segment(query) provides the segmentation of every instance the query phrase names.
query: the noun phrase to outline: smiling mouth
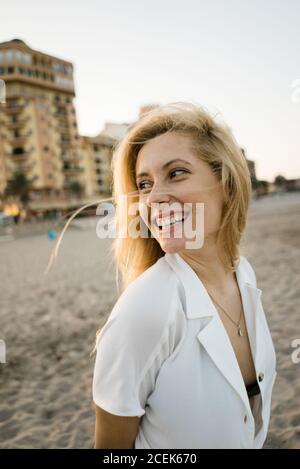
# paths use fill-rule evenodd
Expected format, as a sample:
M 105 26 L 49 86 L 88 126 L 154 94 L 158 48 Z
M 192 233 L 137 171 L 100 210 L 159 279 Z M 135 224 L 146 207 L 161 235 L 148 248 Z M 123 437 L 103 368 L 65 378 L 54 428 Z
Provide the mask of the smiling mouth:
M 159 230 L 160 231 L 170 226 L 173 226 L 177 224 L 181 223 L 186 219 L 187 215 L 182 216 L 180 215 L 178 216 L 174 215 L 176 216 L 167 217 L 164 219 L 155 218 L 155 224 Z
M 176 220 L 164 223 L 165 224 L 159 225 L 158 226 L 158 227 L 160 231 L 167 227 L 172 226 L 173 226 L 184 221 L 184 218 L 180 219 L 182 220 Z

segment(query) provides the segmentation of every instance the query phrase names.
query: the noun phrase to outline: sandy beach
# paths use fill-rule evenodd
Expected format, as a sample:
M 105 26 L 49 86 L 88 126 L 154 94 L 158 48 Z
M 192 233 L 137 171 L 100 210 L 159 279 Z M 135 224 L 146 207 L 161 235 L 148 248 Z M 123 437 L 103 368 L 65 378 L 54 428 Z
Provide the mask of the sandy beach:
M 0 274 L 1 278 L 0 295 L 0 337 L 6 344 L 6 364 L 0 364 L 0 448 L 92 448 L 94 435 L 94 411 L 91 389 L 94 360 L 89 354 L 93 348 L 96 330 L 103 325 L 117 297 L 114 268 L 108 249 L 110 241 L 97 238 L 96 229 L 97 218 L 79 219 L 67 231 L 60 248 L 58 259 L 48 275 L 43 275 L 55 240 L 48 239 L 46 231 L 32 235 L 0 237 Z M 242 244 L 242 254 L 247 257 L 255 269 L 258 286 L 262 291 L 262 300 L 276 349 L 278 364 L 278 376 L 274 387 L 270 425 L 265 448 L 300 448 L 300 364 L 292 363 L 292 341 L 300 336 L 300 193 L 278 195 L 253 201 L 249 213 L 247 232 Z

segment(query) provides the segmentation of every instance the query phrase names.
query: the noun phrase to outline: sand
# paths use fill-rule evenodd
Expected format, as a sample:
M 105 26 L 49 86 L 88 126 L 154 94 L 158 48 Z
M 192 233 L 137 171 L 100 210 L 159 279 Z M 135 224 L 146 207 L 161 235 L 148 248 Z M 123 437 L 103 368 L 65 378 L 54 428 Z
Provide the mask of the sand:
M 94 411 L 91 388 L 94 358 L 89 356 L 93 347 L 96 329 L 103 325 L 117 297 L 113 265 L 108 250 L 111 241 L 98 239 L 95 233 L 97 218 L 79 219 L 75 226 L 69 228 L 62 243 L 57 262 L 46 277 L 44 273 L 54 241 L 48 239 L 46 229 L 34 230 L 36 234 L 23 236 L 18 232 L 15 240 L 12 235 L 0 238 L 0 273 L 1 277 L 0 306 L 0 338 L 6 342 L 7 364 L 0 364 L 0 448 L 92 448 L 94 435 Z M 262 299 L 277 353 L 278 365 L 278 376 L 274 387 L 269 432 L 264 448 L 300 448 L 300 364 L 294 364 L 291 359 L 293 339 L 300 338 L 299 306 L 300 300 L 300 194 L 287 194 L 253 201 L 249 213 L 247 232 L 242 244 L 242 252 L 251 262 L 256 272 L 258 285 L 262 290 Z

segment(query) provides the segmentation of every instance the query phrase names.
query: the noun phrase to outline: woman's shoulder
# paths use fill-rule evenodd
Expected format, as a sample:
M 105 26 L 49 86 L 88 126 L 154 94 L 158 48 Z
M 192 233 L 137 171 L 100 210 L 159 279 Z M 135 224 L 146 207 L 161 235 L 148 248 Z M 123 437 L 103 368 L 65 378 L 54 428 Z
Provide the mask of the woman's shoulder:
M 151 266 L 130 283 L 127 287 L 121 294 L 114 305 L 108 319 L 111 320 L 116 319 L 121 327 L 132 327 L 150 331 L 154 329 L 160 334 L 167 322 L 172 322 L 175 318 L 177 307 L 177 297 L 176 292 L 178 288 L 178 281 L 172 270 L 162 256 Z
M 122 294 L 127 297 L 131 297 L 137 300 L 141 297 L 143 298 L 148 297 L 153 301 L 159 301 L 163 298 L 167 298 L 177 285 L 177 279 L 169 265 L 166 261 L 164 255 L 158 259 L 158 260 L 135 279 L 126 289 Z
M 93 397 L 96 404 L 114 415 L 142 416 L 145 412 L 146 404 L 148 397 L 155 388 L 155 380 L 163 363 L 176 349 L 185 333 L 185 318 L 176 302 L 176 278 L 162 257 L 126 287 L 116 302 L 108 319 L 98 335 L 97 340 L 97 354 L 95 364 L 93 383 Z

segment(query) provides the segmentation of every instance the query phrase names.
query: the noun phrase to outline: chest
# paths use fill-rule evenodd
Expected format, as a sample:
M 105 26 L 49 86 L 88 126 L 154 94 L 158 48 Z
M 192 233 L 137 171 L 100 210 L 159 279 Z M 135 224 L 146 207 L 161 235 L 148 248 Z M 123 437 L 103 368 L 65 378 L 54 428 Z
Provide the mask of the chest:
M 265 376 L 260 384 L 261 396 L 256 401 L 261 407 L 256 409 L 253 402 L 247 400 L 238 364 L 242 372 L 249 367 L 250 348 L 248 343 L 244 344 L 238 341 L 237 328 L 226 327 L 218 314 L 213 317 L 204 316 L 198 319 L 188 319 L 182 338 L 175 350 L 163 364 L 155 378 L 155 385 L 147 401 L 146 414 L 142 421 L 143 432 L 151 443 L 149 447 L 197 448 L 248 447 L 252 446 L 256 427 L 254 415 L 259 414 L 261 419 L 268 423 L 271 392 L 275 377 L 275 358 L 273 345 L 269 333 L 261 304 L 257 306 L 249 301 L 246 305 L 247 321 L 252 344 L 256 356 L 255 363 L 258 372 L 263 372 Z M 246 349 L 248 353 L 244 368 L 242 355 Z M 255 321 L 250 320 L 252 315 L 256 317 Z M 164 437 L 168 440 L 164 444 Z
M 160 447 L 163 437 L 159 429 L 165 434 L 175 447 L 195 448 L 226 447 L 235 447 L 244 436 L 245 429 L 251 436 L 251 421 L 249 416 L 250 429 L 246 428 L 244 421 L 245 409 L 232 386 L 231 380 L 225 379 L 222 372 L 199 342 L 197 335 L 202 324 L 197 321 L 190 321 L 185 337 L 176 356 L 171 357 L 164 362 L 157 377 L 154 392 L 149 395 L 147 413 L 143 423 L 145 427 L 155 421 L 155 430 L 154 435 L 156 447 Z
M 252 384 L 256 379 L 256 372 L 253 359 L 249 335 L 245 318 L 242 301 L 237 294 L 226 306 L 226 310 L 220 308 L 219 306 L 215 305 L 219 315 L 219 317 L 223 325 L 232 347 L 242 375 L 246 386 Z

